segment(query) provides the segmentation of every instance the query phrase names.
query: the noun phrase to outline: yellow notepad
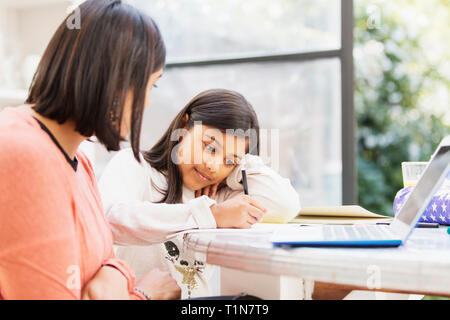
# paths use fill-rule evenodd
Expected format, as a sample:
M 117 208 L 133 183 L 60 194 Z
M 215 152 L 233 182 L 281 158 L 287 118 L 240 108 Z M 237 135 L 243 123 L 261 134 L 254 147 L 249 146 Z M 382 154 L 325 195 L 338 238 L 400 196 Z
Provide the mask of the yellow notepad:
M 392 222 L 393 218 L 377 214 L 369 211 L 359 206 L 332 206 L 330 207 L 306 207 L 301 210 L 298 216 L 288 223 L 292 223 L 309 225 L 324 224 L 365 224 L 388 223 Z

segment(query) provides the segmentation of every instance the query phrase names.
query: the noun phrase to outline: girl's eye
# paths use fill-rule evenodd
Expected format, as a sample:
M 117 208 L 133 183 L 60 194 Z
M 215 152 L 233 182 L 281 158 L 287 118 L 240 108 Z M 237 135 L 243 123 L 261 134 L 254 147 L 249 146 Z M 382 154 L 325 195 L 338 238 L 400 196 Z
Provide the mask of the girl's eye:
M 234 165 L 235 164 L 233 160 L 227 159 L 225 161 L 226 166 L 227 165 Z
M 157 88 L 159 87 L 155 84 L 154 83 L 153 88 Z
M 206 144 L 206 149 L 211 152 L 215 152 L 215 148 L 211 145 Z

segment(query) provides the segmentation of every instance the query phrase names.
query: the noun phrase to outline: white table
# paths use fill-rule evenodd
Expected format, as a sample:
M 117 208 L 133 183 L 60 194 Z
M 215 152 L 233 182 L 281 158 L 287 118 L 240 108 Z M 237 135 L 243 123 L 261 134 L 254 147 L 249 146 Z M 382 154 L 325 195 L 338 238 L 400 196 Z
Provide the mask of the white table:
M 450 236 L 447 232 L 447 228 L 433 229 L 416 229 L 408 240 L 406 244 L 398 248 L 296 248 L 290 249 L 274 248 L 269 240 L 274 226 L 261 225 L 251 230 L 231 230 L 203 231 L 190 233 L 185 236 L 185 248 L 191 251 L 208 264 L 220 266 L 220 274 L 215 279 L 212 287 L 216 288 L 214 294 L 235 294 L 242 291 L 268 299 L 307 299 L 308 286 L 313 286 L 314 281 L 343 285 L 354 286 L 362 289 L 446 296 L 450 296 Z

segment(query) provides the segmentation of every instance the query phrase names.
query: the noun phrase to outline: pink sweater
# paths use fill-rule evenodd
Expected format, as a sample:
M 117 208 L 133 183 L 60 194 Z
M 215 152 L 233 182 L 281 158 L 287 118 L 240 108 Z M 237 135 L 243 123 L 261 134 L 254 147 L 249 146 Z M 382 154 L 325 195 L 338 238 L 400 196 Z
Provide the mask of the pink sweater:
M 80 299 L 82 287 L 106 264 L 113 265 L 121 271 L 128 280 L 130 294 L 131 298 L 144 298 L 134 291 L 134 274 L 127 264 L 114 258 L 112 233 L 104 214 L 93 170 L 87 157 L 81 152 L 77 152 L 78 166 L 76 172 L 69 164 L 61 151 L 33 117 L 25 111 L 15 108 L 6 108 L 0 115 L 0 299 Z

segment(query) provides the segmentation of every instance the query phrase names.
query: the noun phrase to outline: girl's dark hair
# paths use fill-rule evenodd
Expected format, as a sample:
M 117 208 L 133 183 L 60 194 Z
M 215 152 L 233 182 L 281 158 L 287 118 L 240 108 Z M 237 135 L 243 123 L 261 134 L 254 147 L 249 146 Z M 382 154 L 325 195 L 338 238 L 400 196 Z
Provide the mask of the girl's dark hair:
M 161 190 L 154 185 L 165 197 L 159 203 L 180 203 L 182 198 L 182 192 L 183 182 L 181 174 L 178 167 L 171 159 L 173 148 L 179 143 L 178 139 L 173 138 L 175 130 L 185 127 L 188 130 L 192 128 L 197 121 L 201 121 L 202 124 L 219 130 L 225 133 L 227 129 L 238 130 L 242 133 L 248 134 L 248 130 L 251 129 L 249 148 L 248 153 L 259 155 L 259 125 L 256 113 L 250 103 L 240 94 L 236 92 L 223 89 L 212 89 L 201 93 L 192 99 L 180 112 L 172 122 L 167 130 L 159 141 L 148 151 L 143 153 L 144 159 L 154 168 L 166 176 L 168 186 L 167 190 Z M 185 117 L 187 113 L 188 120 L 186 124 Z
M 166 49 L 158 27 L 151 18 L 143 14 L 133 7 L 118 0 L 88 0 L 79 6 L 58 28 L 47 47 L 34 76 L 26 103 L 34 105 L 34 110 L 42 116 L 64 123 L 68 120 L 74 121 L 77 132 L 87 137 L 94 136 L 109 150 L 119 151 L 122 139 L 120 135 L 121 124 L 127 92 L 131 90 L 132 94 L 131 129 L 130 140 L 135 157 L 139 161 L 140 134 L 147 86 L 151 75 L 165 66 Z M 79 14 L 80 28 L 68 28 L 74 16 Z

